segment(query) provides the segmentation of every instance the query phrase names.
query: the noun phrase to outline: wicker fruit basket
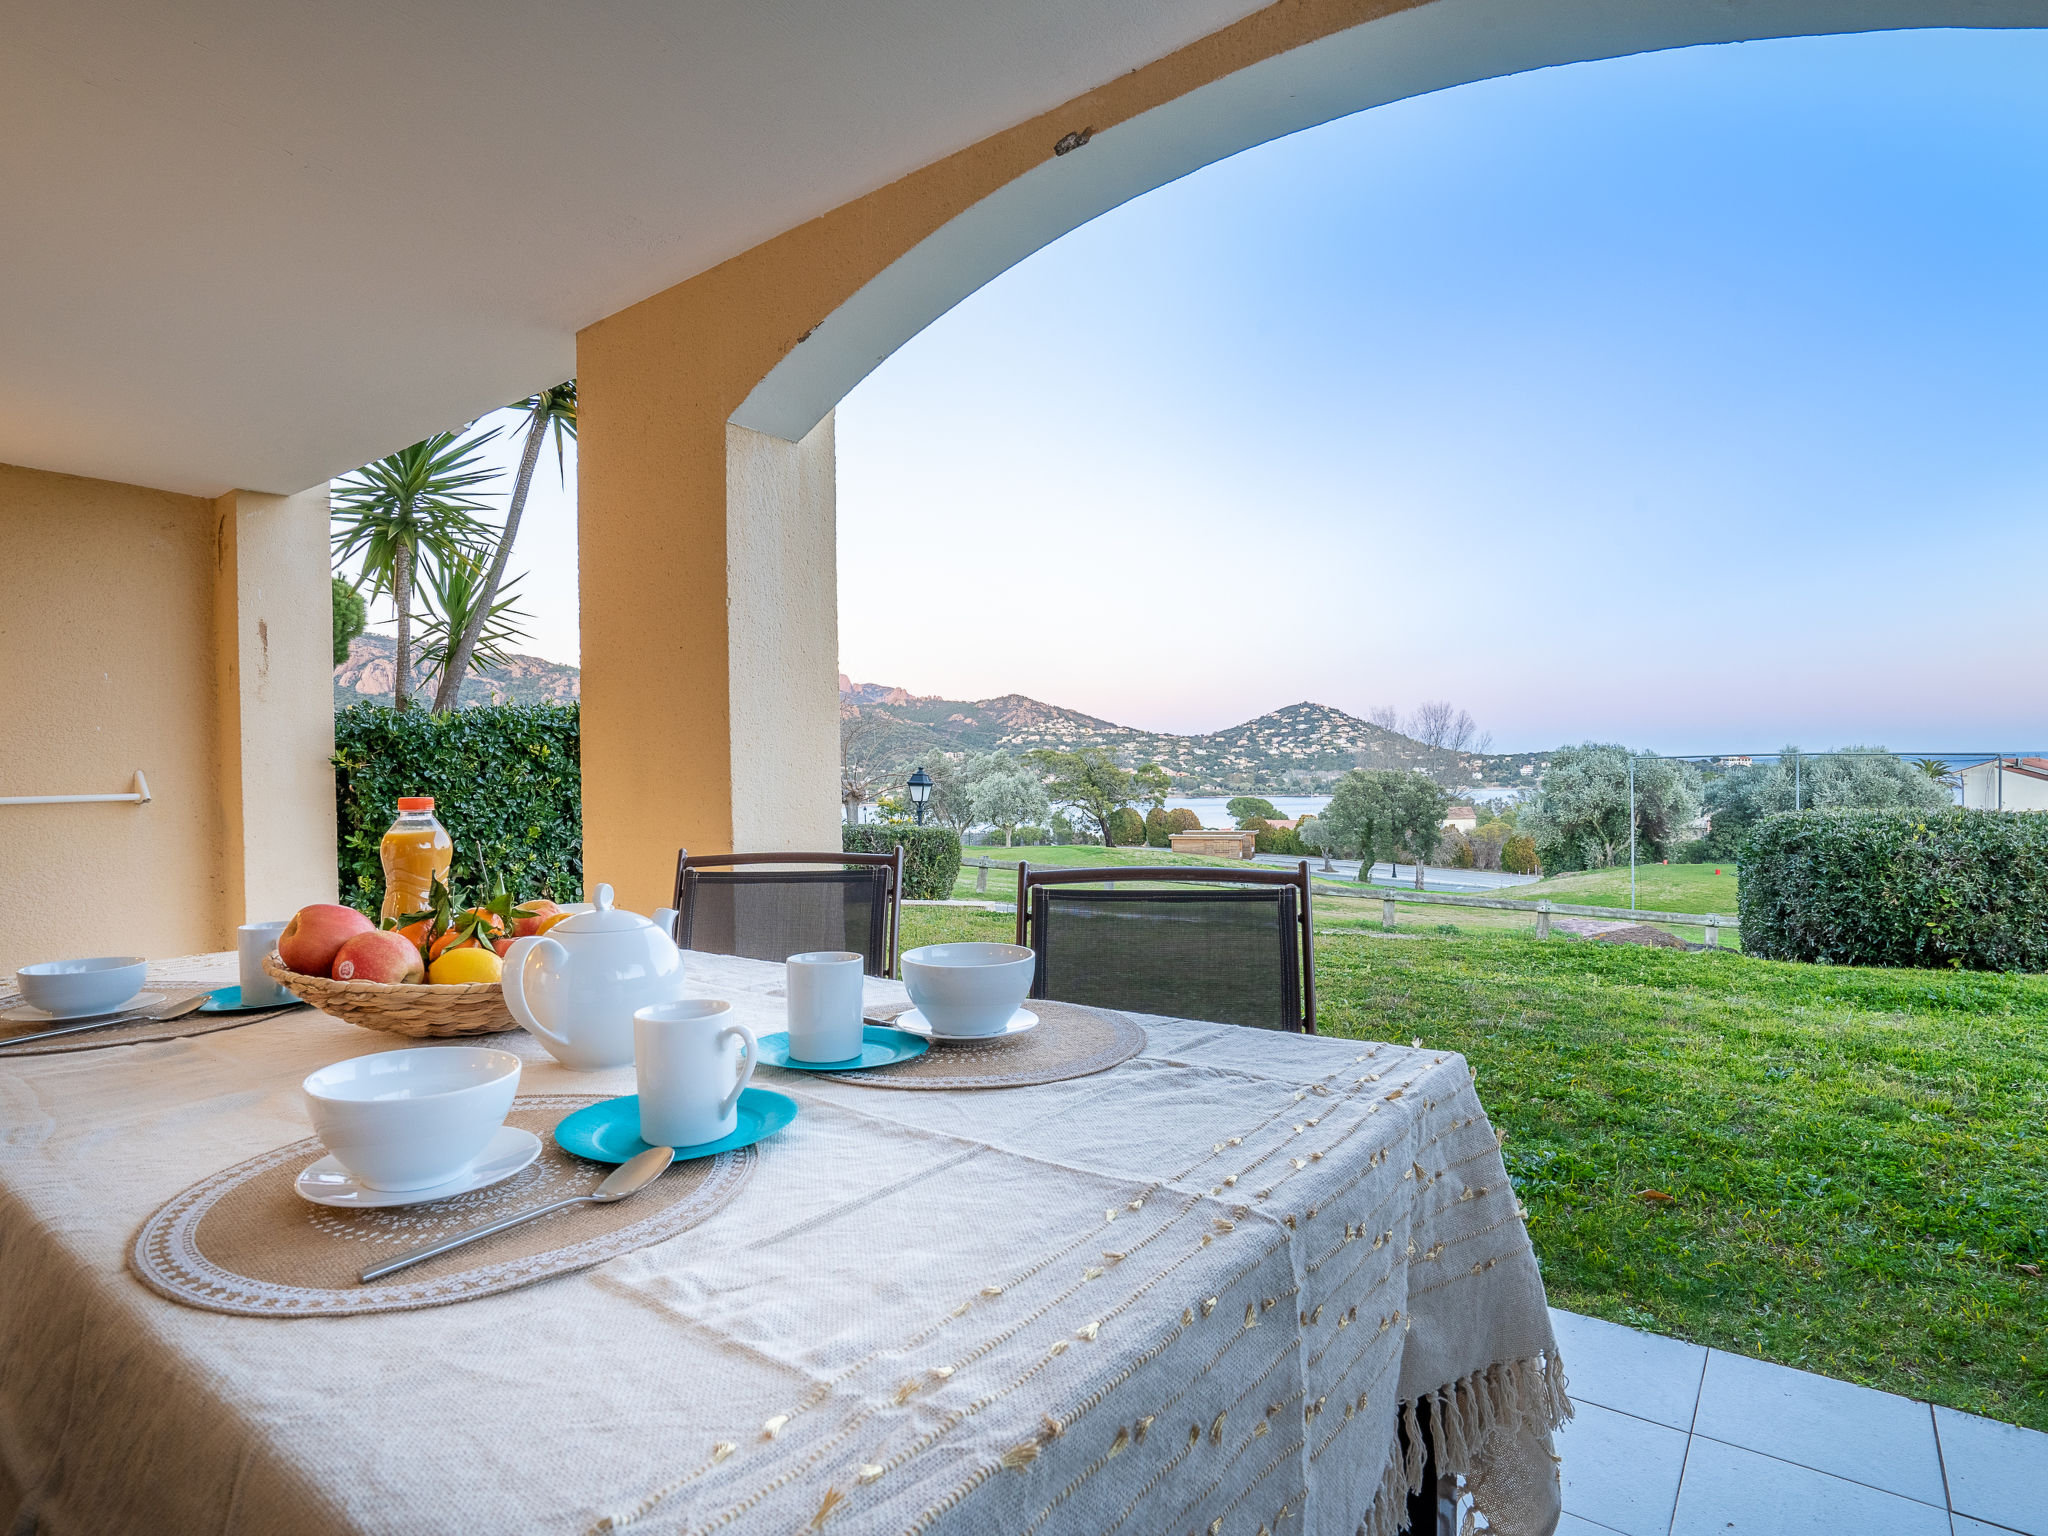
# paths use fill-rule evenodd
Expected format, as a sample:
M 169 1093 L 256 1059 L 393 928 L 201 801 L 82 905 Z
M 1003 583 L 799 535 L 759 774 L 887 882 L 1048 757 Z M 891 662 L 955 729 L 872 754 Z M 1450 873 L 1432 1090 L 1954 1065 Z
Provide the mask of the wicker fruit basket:
M 437 985 L 343 981 L 293 972 L 282 965 L 274 952 L 263 960 L 263 970 L 282 986 L 321 1011 L 364 1028 L 419 1038 L 444 1038 L 504 1032 L 518 1027 L 506 1006 L 500 983 Z

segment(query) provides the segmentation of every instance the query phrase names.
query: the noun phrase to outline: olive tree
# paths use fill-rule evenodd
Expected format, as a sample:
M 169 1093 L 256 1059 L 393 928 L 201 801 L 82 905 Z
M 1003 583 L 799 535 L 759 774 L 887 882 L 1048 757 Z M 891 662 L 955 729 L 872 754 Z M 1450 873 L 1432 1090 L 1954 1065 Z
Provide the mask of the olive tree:
M 1554 871 L 1603 867 L 1627 860 L 1633 826 L 1639 857 L 1661 859 L 1677 840 L 1680 830 L 1699 816 L 1704 802 L 1699 772 L 1689 763 L 1633 752 L 1620 745 L 1588 742 L 1555 752 L 1532 800 L 1520 816 L 1518 830 L 1533 837 L 1543 868 Z M 1631 762 L 1634 766 L 1634 819 L 1631 823 Z

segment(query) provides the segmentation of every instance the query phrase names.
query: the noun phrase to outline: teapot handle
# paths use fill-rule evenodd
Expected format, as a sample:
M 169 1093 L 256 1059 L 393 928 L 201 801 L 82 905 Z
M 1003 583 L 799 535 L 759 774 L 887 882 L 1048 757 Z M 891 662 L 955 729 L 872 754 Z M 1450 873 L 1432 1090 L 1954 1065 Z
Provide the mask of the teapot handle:
M 508 1009 L 519 1024 L 547 1044 L 569 1049 L 568 1041 L 545 1026 L 531 1009 L 525 993 L 524 978 L 528 963 L 538 955 L 549 953 L 557 970 L 568 964 L 568 951 L 557 941 L 545 935 L 517 939 L 507 954 L 501 980 L 504 997 Z
M 745 1071 L 740 1075 L 730 1093 L 720 1102 L 719 1119 L 733 1112 L 743 1091 L 751 1081 L 758 1062 L 758 1045 L 754 1033 L 745 1025 L 735 1022 L 720 1030 L 717 1037 L 721 1042 L 728 1036 L 737 1036 L 745 1042 Z

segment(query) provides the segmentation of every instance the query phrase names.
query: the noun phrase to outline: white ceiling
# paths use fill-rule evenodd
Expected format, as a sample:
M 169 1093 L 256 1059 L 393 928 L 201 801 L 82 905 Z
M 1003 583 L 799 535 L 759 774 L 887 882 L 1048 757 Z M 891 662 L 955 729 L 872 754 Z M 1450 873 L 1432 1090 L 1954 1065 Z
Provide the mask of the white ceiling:
M 621 0 L 598 4 L 268 0 L 102 4 L 9 0 L 0 55 L 0 461 L 206 494 L 241 488 L 291 493 L 573 373 L 576 330 L 790 227 L 1232 22 L 1261 0 Z

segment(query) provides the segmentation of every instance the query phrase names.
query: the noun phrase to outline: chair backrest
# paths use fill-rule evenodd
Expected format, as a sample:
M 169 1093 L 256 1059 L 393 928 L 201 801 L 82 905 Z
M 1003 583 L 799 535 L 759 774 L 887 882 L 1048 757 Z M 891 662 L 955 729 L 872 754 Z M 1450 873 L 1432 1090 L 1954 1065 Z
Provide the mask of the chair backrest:
M 828 950 L 860 952 L 867 975 L 890 976 L 897 972 L 904 853 L 900 846 L 891 854 L 845 853 L 798 853 L 694 855 L 679 849 L 674 903 L 677 912 L 675 940 L 682 948 L 780 962 L 797 953 Z M 791 865 L 839 867 L 785 868 Z
M 1034 948 L 1037 960 L 1031 997 L 1295 1032 L 1316 1031 L 1308 864 L 1304 860 L 1297 870 L 1167 867 L 1019 869 L 1016 941 Z M 1161 888 L 1192 881 L 1204 882 L 1199 888 Z M 1122 888 L 1102 889 L 1107 880 Z

